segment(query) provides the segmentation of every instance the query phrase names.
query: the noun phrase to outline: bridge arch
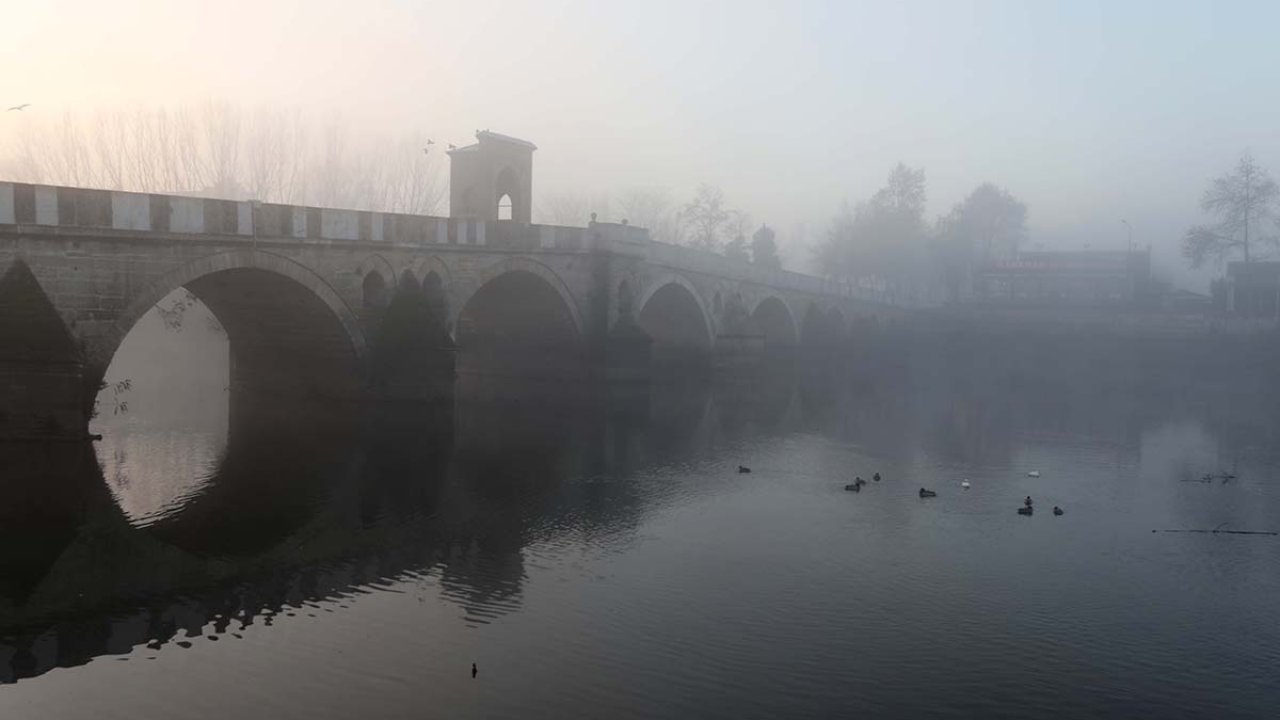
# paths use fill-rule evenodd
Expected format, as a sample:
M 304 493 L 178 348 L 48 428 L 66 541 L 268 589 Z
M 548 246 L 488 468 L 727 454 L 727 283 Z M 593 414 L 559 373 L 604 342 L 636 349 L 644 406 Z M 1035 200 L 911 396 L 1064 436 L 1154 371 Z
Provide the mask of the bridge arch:
M 832 306 L 826 312 L 828 330 L 834 333 L 834 340 L 841 341 L 847 337 L 849 329 L 849 325 L 846 321 L 845 313 L 837 306 Z
M 636 302 L 638 323 L 653 341 L 652 349 L 654 361 L 660 364 L 682 364 L 697 363 L 708 359 L 715 340 L 715 332 L 712 317 L 695 286 L 680 274 L 668 273 L 651 283 Z
M 799 341 L 799 330 L 794 316 L 789 305 L 779 297 L 770 295 L 760 300 L 752 311 L 751 316 L 758 330 L 763 334 L 766 347 L 795 346 Z
M 116 347 L 141 316 L 172 291 L 214 274 L 239 270 L 258 270 L 292 281 L 304 288 L 329 311 L 346 333 L 352 350 L 358 358 L 363 358 L 367 349 L 367 343 L 356 316 L 338 294 L 323 278 L 304 266 L 283 256 L 258 250 L 238 250 L 211 255 L 193 261 L 162 276 L 146 291 L 131 302 L 114 322 L 112 350 Z M 387 275 L 388 284 L 396 276 Z
M 419 259 L 413 266 L 413 273 L 418 280 L 433 314 L 438 317 L 438 321 L 447 328 L 452 339 L 454 311 L 460 308 L 454 283 L 448 266 L 438 256 L 430 256 Z
M 801 323 L 799 337 L 801 345 L 809 349 L 831 349 L 837 347 L 846 338 L 847 328 L 843 313 L 839 308 L 833 306 L 824 308 L 815 301 L 809 301 Z
M 443 285 L 447 289 L 452 288 L 451 274 L 447 265 L 438 256 L 428 256 L 419 259 L 415 262 L 412 268 L 413 273 L 420 282 L 424 282 L 429 274 L 434 273 L 439 277 Z
M 131 301 L 115 320 L 103 344 L 90 360 L 98 373 L 105 372 L 120 345 L 141 316 L 172 292 L 185 287 L 209 308 L 226 332 L 234 359 L 232 383 L 285 392 L 297 391 L 325 396 L 352 396 L 359 390 L 362 364 L 367 356 L 368 344 L 357 315 L 327 282 L 308 268 L 283 256 L 258 250 L 237 250 L 198 258 L 162 276 Z
M 456 327 L 465 308 L 485 286 L 509 273 L 522 272 L 536 276 L 545 282 L 559 297 L 568 313 L 576 333 L 581 336 L 583 329 L 581 317 L 577 303 L 568 287 L 555 271 L 540 262 L 520 257 L 513 257 L 489 265 L 482 269 L 465 293 L 461 293 L 457 296 L 456 313 L 452 319 Z
M 539 263 L 523 258 L 510 258 L 489 266 L 480 273 L 472 290 L 460 304 L 454 324 L 460 367 L 464 370 L 517 374 L 558 375 L 585 362 L 582 325 L 576 302 L 564 283 L 554 271 Z
M 364 274 L 361 284 L 361 290 L 362 310 L 367 314 L 378 312 L 386 306 L 390 296 L 390 292 L 386 279 L 378 269 L 372 269 Z
M 377 272 L 388 286 L 392 285 L 398 276 L 391 264 L 381 254 L 371 254 L 364 259 L 357 268 L 356 272 L 362 279 L 367 277 L 370 272 Z
M 823 345 L 823 332 L 826 321 L 825 315 L 814 302 L 810 301 L 807 305 L 800 326 L 800 336 L 801 344 L 810 348 Z

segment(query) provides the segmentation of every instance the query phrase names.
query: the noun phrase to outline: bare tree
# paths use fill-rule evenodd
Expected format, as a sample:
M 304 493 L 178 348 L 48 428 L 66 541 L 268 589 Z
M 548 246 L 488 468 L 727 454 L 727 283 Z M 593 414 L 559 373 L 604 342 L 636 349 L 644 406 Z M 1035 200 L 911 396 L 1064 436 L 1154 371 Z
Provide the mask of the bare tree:
M 633 188 L 624 192 L 618 197 L 617 202 L 621 216 L 631 224 L 648 229 L 652 239 L 661 242 L 678 243 L 680 239 L 679 225 L 670 196 L 666 190 L 654 188 Z
M 1214 225 L 1198 225 L 1189 229 L 1183 240 L 1183 253 L 1193 267 L 1200 267 L 1210 258 L 1220 264 L 1238 250 L 1242 251 L 1244 262 L 1251 262 L 1251 244 L 1261 242 L 1274 246 L 1277 242 L 1277 236 L 1260 236 L 1257 228 L 1274 215 L 1280 189 L 1264 168 L 1257 164 L 1247 151 L 1239 161 L 1235 170 L 1214 180 L 1206 191 L 1201 201 L 1202 210 L 1218 219 Z
M 698 189 L 693 199 L 682 208 L 679 216 L 682 223 L 688 232 L 689 244 L 693 247 L 709 251 L 718 251 L 722 242 L 726 226 L 731 221 L 731 212 L 724 207 L 724 193 L 720 188 L 704 183 Z
M 68 114 L 52 122 L 24 122 L 0 158 L 0 164 L 15 179 L 31 182 L 108 188 L 144 192 L 191 192 L 230 199 L 256 198 L 263 201 L 412 213 L 430 213 L 438 208 L 446 190 L 434 156 L 423 152 L 425 141 L 418 133 L 394 138 L 359 138 L 338 118 L 331 118 L 318 132 L 296 112 L 261 109 L 248 113 L 225 102 L 193 106 L 101 112 L 85 115 Z
M 436 211 L 444 196 L 444 184 L 430 155 L 426 137 L 420 133 L 414 133 L 383 144 L 380 152 L 374 152 L 375 163 L 381 170 L 381 175 L 377 178 L 376 187 L 381 187 L 381 195 L 373 205 L 384 210 L 412 214 L 429 214 Z
M 268 202 L 283 203 L 302 202 L 305 195 L 304 171 L 307 142 L 307 130 L 299 113 L 277 111 L 263 108 L 254 112 L 245 135 L 245 149 L 244 186 L 250 197 Z

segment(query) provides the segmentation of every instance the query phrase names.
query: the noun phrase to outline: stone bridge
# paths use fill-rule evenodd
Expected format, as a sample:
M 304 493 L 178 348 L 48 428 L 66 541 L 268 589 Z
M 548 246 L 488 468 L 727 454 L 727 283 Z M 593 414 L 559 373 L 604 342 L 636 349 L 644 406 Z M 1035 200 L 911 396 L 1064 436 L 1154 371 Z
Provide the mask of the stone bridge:
M 485 131 L 474 145 L 453 151 L 452 217 L 431 217 L 0 182 L 0 436 L 82 431 L 97 387 L 122 340 L 140 317 L 173 291 L 184 287 L 207 305 L 226 329 L 231 348 L 233 386 L 310 397 L 421 397 L 457 370 L 642 380 L 655 368 L 679 366 L 711 369 L 752 363 L 762 357 L 857 343 L 860 329 L 902 317 L 904 310 L 863 300 L 835 282 L 652 241 L 643 228 L 594 221 L 584 228 L 530 224 L 532 144 Z

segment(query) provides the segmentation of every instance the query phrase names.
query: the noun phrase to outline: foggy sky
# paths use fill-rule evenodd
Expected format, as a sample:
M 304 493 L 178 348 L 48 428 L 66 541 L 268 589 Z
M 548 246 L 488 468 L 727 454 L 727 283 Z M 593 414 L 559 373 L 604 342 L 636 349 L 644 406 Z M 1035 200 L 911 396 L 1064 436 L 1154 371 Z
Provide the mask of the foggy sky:
M 1246 147 L 1274 174 L 1280 174 L 1280 5 L 1274 3 L 1066 2 L 691 3 L 338 1 L 0 0 L 6 31 L 0 47 L 0 106 L 32 102 L 29 114 L 223 99 L 249 106 L 295 107 L 386 132 L 420 128 L 440 143 L 470 143 L 473 130 L 487 128 L 537 142 L 534 193 L 663 187 L 682 200 L 702 181 L 722 186 L 730 205 L 780 229 L 789 265 L 807 263 L 808 250 L 794 246 L 794 230 L 803 222 L 814 241 L 842 202 L 871 195 L 897 160 L 928 170 L 929 218 L 944 213 L 978 183 L 988 180 L 1006 187 L 1030 206 L 1031 241 L 1052 248 L 1124 248 L 1123 217 L 1133 224 L 1136 243 L 1156 245 L 1157 267 L 1187 278 L 1175 246 L 1188 225 L 1200 220 L 1197 202 L 1209 178 L 1228 170 Z M 0 113 L 0 143 L 17 120 Z

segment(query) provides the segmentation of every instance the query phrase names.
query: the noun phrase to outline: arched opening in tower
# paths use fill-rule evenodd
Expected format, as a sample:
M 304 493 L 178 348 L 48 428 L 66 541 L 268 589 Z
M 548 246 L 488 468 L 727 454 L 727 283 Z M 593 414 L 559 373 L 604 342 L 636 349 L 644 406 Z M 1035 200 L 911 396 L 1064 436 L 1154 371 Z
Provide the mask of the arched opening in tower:
M 497 197 L 496 217 L 500 220 L 517 220 L 523 222 L 528 222 L 528 210 L 525 206 L 526 202 L 521 192 L 520 184 L 516 172 L 508 165 L 500 171 L 495 182 L 493 197 Z
M 652 338 L 651 355 L 655 368 L 705 369 L 710 365 L 712 342 L 706 317 L 699 303 L 689 289 L 678 283 L 672 282 L 665 285 L 653 293 L 641 309 L 638 318 L 639 325 Z
M 581 338 L 572 313 L 565 298 L 546 280 L 533 272 L 514 269 L 487 282 L 467 301 L 459 316 L 457 329 L 458 369 L 464 373 L 531 375 L 570 375 L 580 373 L 584 360 Z

